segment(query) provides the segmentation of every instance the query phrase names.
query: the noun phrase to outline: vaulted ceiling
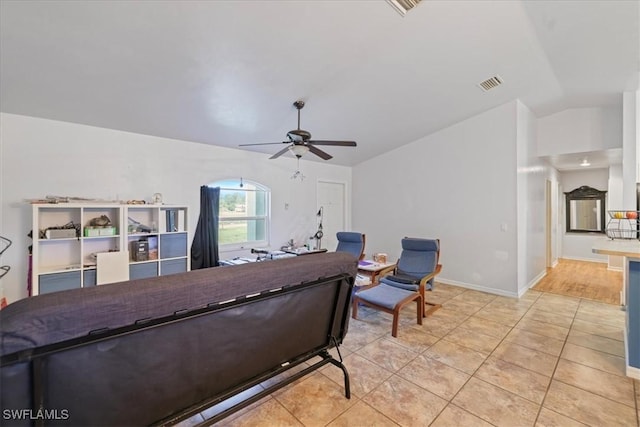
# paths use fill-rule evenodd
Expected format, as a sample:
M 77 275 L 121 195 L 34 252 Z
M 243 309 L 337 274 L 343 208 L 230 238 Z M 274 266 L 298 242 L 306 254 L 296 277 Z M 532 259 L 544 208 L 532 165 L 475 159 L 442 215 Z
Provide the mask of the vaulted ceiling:
M 619 105 L 624 91 L 637 90 L 640 67 L 639 1 L 546 1 L 542 0 L 450 1 L 425 0 L 403 18 L 384 1 L 49 1 L 1 1 L 0 6 L 0 111 L 235 148 L 240 144 L 284 141 L 286 132 L 297 127 L 294 100 L 306 100 L 300 125 L 318 139 L 345 139 L 358 141 L 358 148 L 327 147 L 333 164 L 354 165 L 518 97 L 540 117 L 570 108 Z M 479 82 L 498 74 L 504 83 L 486 93 L 477 86 Z M 283 147 L 269 145 L 246 148 L 271 154 Z

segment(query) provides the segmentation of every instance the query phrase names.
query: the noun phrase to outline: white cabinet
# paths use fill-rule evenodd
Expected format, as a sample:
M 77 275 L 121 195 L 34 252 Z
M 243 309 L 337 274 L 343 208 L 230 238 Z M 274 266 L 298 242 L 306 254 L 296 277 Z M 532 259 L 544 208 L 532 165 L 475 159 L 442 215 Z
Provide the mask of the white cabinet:
M 187 211 L 187 206 L 65 203 L 55 204 L 32 204 L 33 223 L 32 274 L 32 295 L 96 285 L 97 253 L 124 251 L 129 253 L 128 260 L 129 275 L 131 279 L 189 271 Z M 146 248 L 145 254 L 136 257 L 131 251 L 132 245 L 141 245 Z

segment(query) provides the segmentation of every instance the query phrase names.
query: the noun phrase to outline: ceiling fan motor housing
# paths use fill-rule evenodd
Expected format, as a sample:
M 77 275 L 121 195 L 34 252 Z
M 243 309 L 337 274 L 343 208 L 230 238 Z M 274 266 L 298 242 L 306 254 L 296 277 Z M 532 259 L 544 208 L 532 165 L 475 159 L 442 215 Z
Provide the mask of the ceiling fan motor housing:
M 311 137 L 311 135 L 308 131 L 300 129 L 295 129 L 297 130 L 292 130 L 287 133 L 287 136 L 290 141 L 294 143 L 299 142 L 304 142 L 308 141 Z

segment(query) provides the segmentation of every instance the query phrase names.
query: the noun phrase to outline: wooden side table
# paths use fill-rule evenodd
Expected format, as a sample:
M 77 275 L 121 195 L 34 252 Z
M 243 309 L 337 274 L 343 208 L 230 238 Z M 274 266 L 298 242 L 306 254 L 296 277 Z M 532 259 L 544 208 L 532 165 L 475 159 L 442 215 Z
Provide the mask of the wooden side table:
M 360 273 L 369 276 L 372 284 L 377 284 L 379 277 L 391 271 L 396 268 L 396 263 L 381 263 L 375 262 L 371 260 L 361 260 L 358 264 L 358 273 Z

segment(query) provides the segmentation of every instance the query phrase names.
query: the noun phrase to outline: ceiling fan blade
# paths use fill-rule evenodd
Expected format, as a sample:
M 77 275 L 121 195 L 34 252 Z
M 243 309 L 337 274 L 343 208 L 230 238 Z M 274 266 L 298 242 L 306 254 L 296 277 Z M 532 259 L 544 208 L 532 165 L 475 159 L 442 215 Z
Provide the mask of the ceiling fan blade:
M 274 159 L 278 157 L 279 157 L 284 154 L 288 151 L 289 151 L 289 147 L 286 147 L 270 157 L 269 159 Z
M 332 156 L 325 152 L 317 148 L 312 145 L 308 145 L 309 149 L 310 152 L 320 157 L 325 160 L 328 160 L 332 158 Z
M 267 145 L 272 145 L 286 143 L 291 143 L 288 141 L 284 141 L 280 142 L 264 143 L 240 144 L 239 146 L 250 146 Z
M 318 145 L 337 146 L 348 146 L 353 147 L 357 146 L 356 142 L 354 141 L 343 141 L 323 140 L 310 140 L 306 143 Z

